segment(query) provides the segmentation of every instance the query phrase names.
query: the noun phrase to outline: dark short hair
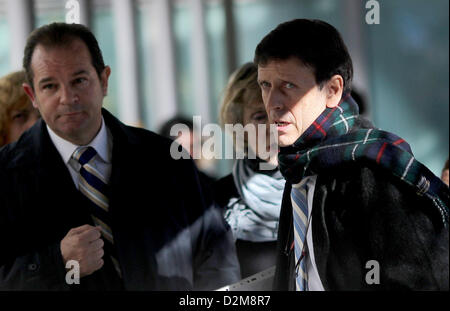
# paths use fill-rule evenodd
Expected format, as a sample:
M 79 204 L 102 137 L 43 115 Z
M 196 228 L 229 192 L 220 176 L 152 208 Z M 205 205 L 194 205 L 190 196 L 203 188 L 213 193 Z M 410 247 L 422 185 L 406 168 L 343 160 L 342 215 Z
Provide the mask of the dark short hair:
M 305 65 L 311 67 L 314 71 L 316 82 L 320 87 L 334 75 L 338 74 L 344 79 L 344 91 L 350 91 L 353 74 L 353 67 L 351 58 L 340 34 L 334 27 L 327 23 L 319 20 L 300 19 L 296 19 L 291 21 L 280 24 L 276 28 L 263 38 L 256 48 L 255 52 L 254 61 L 257 65 L 264 65 L 273 60 L 286 60 L 292 57 L 296 57 Z
M 92 32 L 86 27 L 80 24 L 52 23 L 36 29 L 29 35 L 24 51 L 23 65 L 28 83 L 33 87 L 33 73 L 31 67 L 32 56 L 36 46 L 40 44 L 46 47 L 61 46 L 66 46 L 73 42 L 74 40 L 79 39 L 84 42 L 90 52 L 92 64 L 100 78 L 105 66 L 103 58 L 100 48 L 96 39 Z

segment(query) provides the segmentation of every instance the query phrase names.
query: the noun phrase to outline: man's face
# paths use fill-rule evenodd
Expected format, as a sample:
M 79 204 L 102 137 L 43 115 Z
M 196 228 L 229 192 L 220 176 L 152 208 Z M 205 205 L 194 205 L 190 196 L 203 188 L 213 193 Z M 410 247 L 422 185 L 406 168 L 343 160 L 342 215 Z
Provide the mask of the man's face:
M 34 91 L 30 85 L 24 84 L 25 91 L 32 101 L 34 106 L 39 109 L 42 117 L 51 129 L 61 137 L 77 145 L 87 145 L 95 136 L 101 127 L 101 110 L 103 99 L 107 92 L 108 80 L 110 68 L 106 67 L 99 78 L 92 64 L 89 51 L 84 42 L 75 38 L 70 44 L 63 46 L 46 47 L 42 45 L 37 45 L 32 55 L 31 66 L 33 73 Z
M 327 107 L 333 107 L 337 105 L 342 94 L 342 77 L 338 76 L 334 76 L 320 89 L 316 83 L 313 69 L 304 65 L 301 61 L 293 57 L 286 60 L 275 60 L 268 62 L 265 66 L 258 65 L 258 81 L 262 91 L 262 97 L 269 119 L 270 123 L 277 125 L 278 138 L 278 143 L 280 147 L 292 145 Z

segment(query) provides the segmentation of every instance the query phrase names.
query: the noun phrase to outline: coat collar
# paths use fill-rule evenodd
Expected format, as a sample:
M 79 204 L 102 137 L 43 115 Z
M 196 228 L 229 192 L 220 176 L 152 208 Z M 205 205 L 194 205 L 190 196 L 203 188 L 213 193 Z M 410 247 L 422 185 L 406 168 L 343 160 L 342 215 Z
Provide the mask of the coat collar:
M 18 141 L 7 146 L 7 152 L 11 155 L 7 162 L 7 169 L 12 169 L 21 166 L 29 166 L 47 164 L 52 164 L 48 161 L 55 161 L 53 153 L 57 152 L 56 148 L 50 138 L 45 121 L 41 118 L 28 130 L 24 133 Z M 109 129 L 113 137 L 113 156 L 119 148 L 136 146 L 139 143 L 137 137 L 121 122 L 105 109 L 102 109 L 102 114 L 106 125 Z

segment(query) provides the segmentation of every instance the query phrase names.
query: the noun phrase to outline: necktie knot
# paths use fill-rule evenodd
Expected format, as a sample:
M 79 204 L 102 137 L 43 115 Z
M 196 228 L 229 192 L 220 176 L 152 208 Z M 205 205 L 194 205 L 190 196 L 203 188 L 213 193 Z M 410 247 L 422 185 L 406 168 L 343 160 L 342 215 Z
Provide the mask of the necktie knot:
M 97 153 L 95 149 L 93 147 L 89 146 L 87 147 L 80 147 L 76 149 L 72 156 L 75 160 L 79 162 L 82 166 L 89 162 Z

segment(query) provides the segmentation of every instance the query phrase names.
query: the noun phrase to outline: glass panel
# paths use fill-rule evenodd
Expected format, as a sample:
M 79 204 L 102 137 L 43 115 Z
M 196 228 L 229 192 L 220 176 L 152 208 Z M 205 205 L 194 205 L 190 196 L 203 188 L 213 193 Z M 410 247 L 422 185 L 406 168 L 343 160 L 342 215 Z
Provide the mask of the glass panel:
M 207 40 L 208 48 L 210 84 L 211 89 L 210 94 L 210 105 L 211 121 L 218 123 L 219 121 L 219 109 L 222 92 L 227 82 L 227 63 L 226 48 L 225 17 L 223 5 L 221 1 L 207 1 L 205 7 Z
M 237 57 L 239 65 L 253 60 L 254 52 L 257 45 L 262 39 L 266 35 L 280 23 L 297 18 L 311 18 L 323 20 L 331 24 L 339 30 L 342 28 L 341 5 L 341 1 L 317 0 L 307 0 L 303 1 L 291 0 L 279 0 L 275 1 L 265 0 L 234 0 L 234 13 L 236 22 L 237 48 Z M 296 36 L 293 33 L 293 41 Z
M 191 117 L 195 114 L 194 97 L 194 88 L 192 78 L 191 50 L 190 41 L 193 26 L 192 21 L 192 13 L 188 1 L 176 1 L 173 6 L 173 28 L 175 40 L 174 46 L 175 48 L 176 70 L 176 83 L 178 91 L 177 97 L 179 114 L 189 117 Z
M 224 6 L 222 1 L 211 0 L 206 2 L 205 10 L 205 14 L 209 62 L 210 88 L 210 106 L 211 122 L 215 123 L 219 123 L 220 102 L 228 79 L 226 35 L 226 26 Z M 233 161 L 224 159 L 223 160 L 211 161 L 208 163 L 212 169 L 208 173 L 212 176 L 222 177 L 231 171 Z M 223 134 L 222 141 L 222 150 L 225 151 L 225 138 Z
M 115 38 L 113 34 L 114 26 L 114 19 L 111 1 L 102 0 L 93 2 L 93 10 L 92 14 L 91 29 L 96 37 L 103 55 L 105 64 L 111 67 L 111 74 L 109 79 L 108 94 L 104 100 L 104 107 L 110 112 L 117 117 L 119 117 L 118 106 L 118 66 L 116 65 Z
M 34 0 L 35 12 L 35 22 L 36 28 L 54 22 L 65 22 L 65 1 L 49 0 Z
M 151 17 L 152 9 L 150 1 L 144 1 L 142 0 L 138 2 L 137 9 L 137 39 L 139 62 L 139 70 L 140 68 L 139 76 L 141 96 L 141 103 L 142 114 L 141 118 L 144 124 L 143 124 L 145 128 L 157 131 L 157 129 L 152 126 L 158 122 L 153 117 L 153 111 L 158 108 L 156 103 L 152 94 L 155 94 L 154 85 L 154 73 L 152 70 L 152 61 L 154 60 L 153 49 L 155 43 L 152 39 L 152 32 L 156 30 L 152 28 Z
M 449 153 L 449 39 L 449 2 L 445 0 L 425 1 L 419 0 L 380 1 L 381 12 L 379 25 L 366 25 L 366 29 L 369 39 L 370 70 L 371 80 L 371 103 L 374 121 L 377 126 L 393 132 L 402 137 L 410 143 L 417 159 L 429 167 L 439 177 Z
M 4 0 L 1 0 L 0 3 L 0 76 L 3 76 L 9 73 L 10 69 L 9 56 L 9 50 L 10 32 L 7 19 L 6 8 L 6 4 Z

